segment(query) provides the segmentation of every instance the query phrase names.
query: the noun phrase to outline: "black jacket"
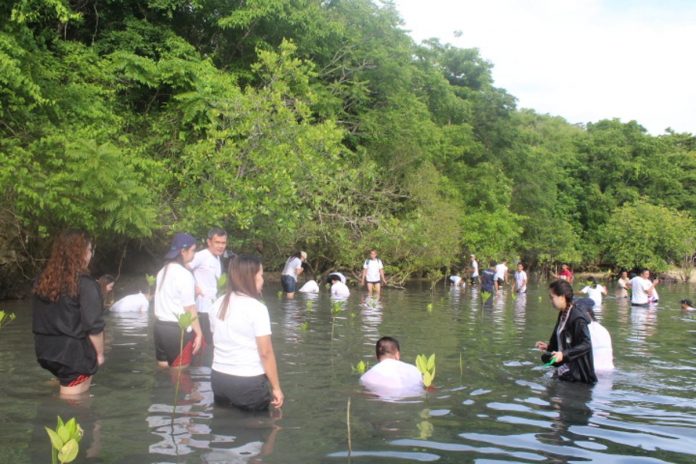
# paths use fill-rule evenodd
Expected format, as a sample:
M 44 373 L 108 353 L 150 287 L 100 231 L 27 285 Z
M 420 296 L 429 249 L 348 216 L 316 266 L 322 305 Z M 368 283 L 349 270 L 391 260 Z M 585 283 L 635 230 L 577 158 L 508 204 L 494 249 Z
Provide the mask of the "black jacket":
M 556 366 L 567 365 L 569 370 L 558 376 L 561 380 L 591 384 L 596 383 L 597 379 L 594 368 L 591 339 L 588 327 L 591 319 L 587 311 L 587 305 L 591 308 L 594 303 L 590 298 L 582 298 L 575 301 L 570 310 L 569 317 L 561 333 L 561 344 L 559 348 L 556 333 L 563 313 L 560 313 L 548 344 L 548 352 L 561 351 L 563 354 L 563 362 L 554 364 Z M 550 355 L 546 354 L 542 356 L 542 361 L 546 362 L 550 361 Z

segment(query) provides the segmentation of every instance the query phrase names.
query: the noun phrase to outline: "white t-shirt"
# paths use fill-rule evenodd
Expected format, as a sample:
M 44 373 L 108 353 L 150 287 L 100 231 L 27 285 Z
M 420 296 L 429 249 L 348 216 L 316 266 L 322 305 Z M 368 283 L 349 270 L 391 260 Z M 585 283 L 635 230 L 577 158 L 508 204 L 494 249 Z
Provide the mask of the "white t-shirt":
M 282 272 L 282 275 L 286 275 L 290 276 L 297 281 L 297 269 L 302 268 L 302 262 L 300 258 L 296 257 L 290 257 L 286 262 L 285 266 Z
M 331 287 L 331 297 L 338 298 L 346 298 L 350 296 L 350 291 L 346 284 L 339 280 L 334 282 Z
M 341 282 L 345 284 L 347 280 L 345 276 L 340 272 L 333 272 L 327 277 L 329 277 L 333 275 L 338 276 Z
M 380 259 L 376 258 L 377 259 L 369 259 L 365 260 L 363 267 L 366 271 L 365 277 L 367 282 L 376 283 L 381 282 L 381 277 L 380 270 L 383 269 L 383 265 Z
M 505 276 L 506 276 L 508 272 L 508 268 L 505 264 L 501 263 L 495 266 L 495 274 L 494 278 L 496 279 L 505 280 Z
M 459 282 L 463 279 L 459 276 L 457 275 L 453 275 L 449 277 L 450 282 L 455 286 L 459 284 Z
M 308 280 L 298 291 L 302 293 L 319 293 L 319 286 L 315 280 Z
M 479 269 L 478 262 L 474 259 L 475 260 L 471 260 L 472 273 L 471 276 L 474 277 L 478 277 L 479 275 Z
M 593 354 L 593 362 L 595 371 L 604 371 L 614 369 L 613 358 L 613 351 L 611 337 L 608 331 L 602 325 L 595 321 L 593 321 L 588 326 L 591 339 Z
M 526 287 L 527 281 L 527 276 L 526 271 L 522 270 L 523 271 L 516 271 L 514 275 L 516 283 L 516 287 L 518 292 L 522 293 L 526 292 L 527 286 Z
M 210 309 L 210 307 L 217 296 L 217 283 L 218 279 L 221 275 L 221 263 L 219 257 L 213 255 L 207 248 L 196 253 L 194 258 L 189 265 L 189 267 L 193 273 L 196 283 L 203 293 L 197 297 L 197 308 L 199 312 L 207 313 Z
M 649 301 L 648 295 L 648 291 L 653 285 L 651 281 L 640 276 L 635 276 L 631 281 L 632 297 L 631 302 L 634 304 L 647 304 Z
M 598 284 L 593 288 L 590 286 L 585 286 L 581 291 L 581 293 L 586 294 L 595 302 L 594 309 L 597 310 L 602 304 L 602 294 L 607 290 L 602 285 Z
M 162 321 L 177 322 L 177 317 L 184 313 L 184 307 L 195 305 L 195 284 L 193 275 L 188 269 L 177 263 L 169 263 L 157 273 L 156 289 L 154 298 L 155 302 L 155 315 L 158 320 Z
M 360 379 L 360 383 L 372 392 L 384 397 L 399 397 L 416 396 L 423 393 L 423 386 L 422 375 L 415 366 L 393 359 L 389 358 L 383 360 L 362 375 Z
M 266 306 L 254 298 L 233 293 L 230 298 L 225 320 L 221 321 L 218 316 L 220 307 L 224 299 L 224 295 L 217 299 L 213 306 L 210 317 L 211 327 L 213 334 L 214 355 L 212 369 L 225 374 L 246 377 L 261 375 L 265 373 L 258 351 L 256 337 L 271 335 L 271 330 L 269 314 Z
M 118 300 L 111 306 L 110 311 L 115 312 L 147 312 L 149 306 L 149 302 L 146 296 L 141 291 L 137 294 L 128 295 Z

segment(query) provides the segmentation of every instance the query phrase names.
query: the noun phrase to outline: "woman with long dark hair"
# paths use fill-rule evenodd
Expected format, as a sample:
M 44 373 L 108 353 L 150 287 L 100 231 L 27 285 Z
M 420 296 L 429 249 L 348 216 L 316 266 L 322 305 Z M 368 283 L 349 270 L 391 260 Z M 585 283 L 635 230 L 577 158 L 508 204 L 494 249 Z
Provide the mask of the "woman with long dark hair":
M 60 395 L 74 395 L 89 391 L 92 377 L 104 362 L 104 343 L 103 332 L 105 324 L 102 315 L 103 302 L 98 283 L 88 275 L 88 266 L 92 256 L 92 243 L 87 234 L 81 231 L 69 231 L 61 234 L 54 242 L 51 253 L 45 267 L 36 280 L 33 290 L 33 330 L 37 360 L 42 367 L 48 370 L 60 381 Z
M 573 300 L 573 289 L 569 282 L 564 280 L 558 280 L 549 285 L 549 296 L 553 305 L 559 312 L 556 324 L 548 343 L 541 341 L 536 342 L 537 348 L 545 352 L 542 356 L 542 361 L 547 362 L 554 361 L 553 365 L 557 368 L 557 376 L 561 380 L 594 384 L 597 380 L 594 367 L 591 338 L 588 327 L 591 321 L 587 311 L 580 308 L 575 308 Z
M 275 355 L 272 347 L 270 320 L 267 307 L 259 300 L 264 282 L 262 265 L 258 257 L 239 255 L 230 260 L 228 271 L 228 283 L 226 294 L 215 302 L 211 315 L 211 328 L 213 332 L 214 355 L 211 382 L 216 404 L 234 406 L 247 411 L 266 411 L 270 405 L 279 408 L 283 406 L 284 398 L 280 385 Z

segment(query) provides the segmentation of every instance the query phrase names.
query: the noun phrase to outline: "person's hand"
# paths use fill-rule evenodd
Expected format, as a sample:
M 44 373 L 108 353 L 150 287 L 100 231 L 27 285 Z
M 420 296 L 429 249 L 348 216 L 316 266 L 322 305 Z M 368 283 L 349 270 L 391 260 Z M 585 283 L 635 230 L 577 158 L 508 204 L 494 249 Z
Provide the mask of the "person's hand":
M 105 358 L 103 354 L 98 354 L 97 357 L 97 362 L 98 366 L 102 366 L 104 364 L 105 360 Z
M 273 389 L 272 392 L 273 399 L 270 404 L 275 408 L 280 409 L 282 406 L 284 402 L 284 396 L 282 391 L 278 388 L 279 389 Z
M 193 342 L 192 348 L 192 353 L 193 355 L 197 354 L 201 347 L 203 338 L 202 334 L 196 334 L 196 335 Z
M 547 351 L 548 347 L 548 345 L 546 342 L 538 341 L 537 343 L 536 341 L 535 347 L 541 351 Z
M 557 352 L 552 352 L 552 358 L 555 358 L 555 363 L 561 363 L 563 360 L 564 359 L 562 351 L 555 351 Z
M 203 295 L 203 292 L 201 288 L 197 285 L 195 287 L 195 296 L 197 297 Z

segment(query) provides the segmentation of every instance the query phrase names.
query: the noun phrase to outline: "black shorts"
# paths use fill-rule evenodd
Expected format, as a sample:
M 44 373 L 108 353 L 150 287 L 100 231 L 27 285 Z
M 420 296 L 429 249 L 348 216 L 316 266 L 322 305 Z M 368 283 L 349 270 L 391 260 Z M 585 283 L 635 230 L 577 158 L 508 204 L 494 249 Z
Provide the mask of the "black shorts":
M 154 336 L 156 355 L 157 361 L 166 361 L 170 366 L 183 364 L 185 365 L 190 363 L 192 352 L 192 344 L 195 334 L 193 331 L 189 332 L 185 331 L 183 340 L 184 348 L 181 352 L 180 329 L 177 322 L 164 321 L 156 320 L 154 327 Z
M 265 374 L 257 376 L 245 377 L 230 375 L 213 370 L 211 377 L 211 384 L 214 395 L 214 400 L 216 404 L 223 406 L 233 406 L 246 411 L 262 411 L 267 410 L 270 404 L 272 397 L 270 390 L 270 384 Z
M 367 281 L 368 284 L 372 284 L 373 285 L 377 284 L 381 284 L 381 280 L 377 280 L 379 281 Z
M 51 372 L 59 381 L 61 386 L 67 387 L 68 386 L 74 386 L 91 377 L 92 373 L 82 373 L 77 371 L 70 367 L 55 361 L 39 359 L 38 361 L 41 366 Z
M 505 279 L 497 278 L 497 283 L 500 285 L 504 285 L 505 281 L 503 280 Z
M 281 284 L 284 292 L 287 293 L 293 293 L 296 291 L 297 281 L 296 279 L 289 275 L 282 275 L 281 278 Z

